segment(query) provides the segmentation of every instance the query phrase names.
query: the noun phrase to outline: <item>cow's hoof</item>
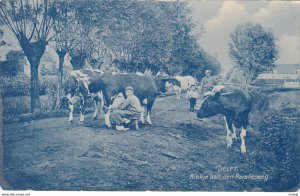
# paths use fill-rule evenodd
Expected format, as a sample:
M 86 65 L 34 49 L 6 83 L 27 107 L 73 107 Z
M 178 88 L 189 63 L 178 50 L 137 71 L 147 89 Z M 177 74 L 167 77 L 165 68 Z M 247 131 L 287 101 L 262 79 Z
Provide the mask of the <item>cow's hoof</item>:
M 97 118 L 98 117 L 93 117 L 93 120 L 96 120 Z
M 233 138 L 229 137 L 226 139 L 227 147 L 227 148 L 231 148 L 232 144 L 232 139 Z
M 68 121 L 67 124 L 68 126 L 72 124 L 72 121 Z
M 230 145 L 228 142 L 227 147 L 229 150 L 232 146 L 232 142 Z
M 242 154 L 246 153 L 246 147 L 245 146 L 241 146 L 241 152 Z
M 151 125 L 152 126 L 153 125 L 152 122 L 147 122 L 147 125 Z

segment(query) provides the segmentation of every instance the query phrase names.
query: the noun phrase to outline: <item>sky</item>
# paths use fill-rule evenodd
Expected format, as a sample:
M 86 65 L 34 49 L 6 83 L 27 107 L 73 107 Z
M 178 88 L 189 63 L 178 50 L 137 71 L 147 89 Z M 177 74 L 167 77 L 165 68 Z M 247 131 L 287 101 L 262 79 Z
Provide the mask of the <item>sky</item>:
M 204 31 L 198 40 L 199 44 L 208 52 L 217 58 L 220 62 L 222 66 L 222 73 L 224 74 L 234 65 L 229 57 L 228 44 L 230 40 L 230 35 L 235 29 L 236 25 L 246 23 L 248 22 L 261 24 L 265 29 L 273 32 L 275 37 L 277 40 L 276 42 L 279 47 L 279 56 L 275 64 L 291 64 L 300 63 L 300 1 L 219 1 L 193 1 L 189 0 L 188 4 L 192 12 L 192 18 L 198 30 L 202 25 Z

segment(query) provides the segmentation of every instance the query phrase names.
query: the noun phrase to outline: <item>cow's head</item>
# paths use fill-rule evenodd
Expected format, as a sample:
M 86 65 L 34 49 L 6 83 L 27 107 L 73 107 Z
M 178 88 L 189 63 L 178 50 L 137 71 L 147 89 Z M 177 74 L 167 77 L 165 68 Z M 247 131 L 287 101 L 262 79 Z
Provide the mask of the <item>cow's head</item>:
M 216 92 L 215 94 L 210 95 L 206 97 L 199 110 L 197 113 L 197 117 L 200 118 L 206 118 L 211 117 L 217 114 L 220 114 L 221 112 L 222 106 L 219 100 L 220 100 L 221 93 L 220 92 Z
M 69 76 L 71 77 L 68 77 L 64 85 L 64 94 L 67 95 L 68 93 L 73 94 L 75 93 L 78 88 L 78 83 L 75 77 L 73 76 Z
M 171 81 L 174 86 L 176 85 L 177 86 L 181 87 L 181 84 L 179 80 L 175 78 L 172 78 Z

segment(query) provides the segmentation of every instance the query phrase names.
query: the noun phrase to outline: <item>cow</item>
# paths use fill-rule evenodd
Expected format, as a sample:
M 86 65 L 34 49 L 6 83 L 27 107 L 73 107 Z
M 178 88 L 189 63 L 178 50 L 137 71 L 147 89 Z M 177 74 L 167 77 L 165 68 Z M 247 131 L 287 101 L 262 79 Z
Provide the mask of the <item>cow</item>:
M 93 115 L 93 119 L 96 119 L 98 113 L 100 109 L 103 105 L 103 96 L 99 84 L 99 79 L 103 73 L 99 70 L 95 69 L 81 69 L 72 71 L 66 82 L 64 86 L 64 94 L 62 97 L 62 104 L 67 102 L 70 111 L 68 121 L 70 125 L 73 120 L 74 105 L 79 104 L 80 110 L 80 124 L 82 124 L 84 120 L 85 103 L 88 98 L 92 98 L 95 106 L 95 110 Z
M 158 93 L 154 79 L 148 76 L 132 74 L 103 74 L 99 81 L 100 88 L 103 96 L 105 107 L 110 108 L 113 103 L 113 98 L 121 92 L 125 97 L 125 86 L 132 86 L 134 89 L 135 96 L 137 96 L 143 106 L 146 106 L 146 115 L 147 113 L 146 121 L 148 124 L 152 124 L 150 116 L 151 110 L 156 98 L 158 95 Z M 110 128 L 111 126 L 109 119 L 110 111 L 109 109 L 105 115 L 105 120 L 106 126 Z M 141 114 L 141 119 L 142 123 L 145 123 L 144 118 L 144 111 Z
M 218 114 L 224 115 L 224 118 L 226 127 L 227 135 L 226 139 L 227 147 L 230 148 L 232 144 L 232 139 L 236 139 L 236 128 L 240 128 L 241 130 L 240 136 L 241 140 L 241 152 L 244 153 L 246 152 L 245 138 L 246 136 L 246 130 L 249 123 L 249 113 L 251 112 L 252 104 L 252 100 L 250 94 L 240 86 L 232 85 L 217 85 L 213 90 L 211 94 L 206 97 L 199 110 L 197 113 L 197 118 L 206 118 L 214 116 Z
M 176 76 L 175 79 L 176 79 L 180 82 L 181 86 L 181 89 L 184 90 L 189 90 L 192 85 L 196 85 L 196 80 L 191 76 Z
M 168 77 L 156 77 L 154 78 L 156 85 L 156 87 L 160 95 L 161 94 L 169 94 L 174 92 L 176 96 L 176 99 L 180 99 L 181 87 L 181 83 L 176 78 Z

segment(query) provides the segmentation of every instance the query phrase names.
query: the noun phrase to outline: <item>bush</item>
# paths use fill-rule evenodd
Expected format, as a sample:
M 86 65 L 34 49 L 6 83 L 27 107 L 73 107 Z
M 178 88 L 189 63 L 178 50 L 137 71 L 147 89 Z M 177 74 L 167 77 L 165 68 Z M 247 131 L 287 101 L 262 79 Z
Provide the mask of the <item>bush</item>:
M 282 191 L 296 187 L 300 179 L 300 170 L 298 165 L 300 160 L 298 153 L 300 149 L 298 138 L 300 126 L 299 121 L 299 117 L 300 113 L 295 109 L 286 109 L 279 111 L 270 111 L 265 115 L 263 116 L 263 120 L 260 125 L 259 129 L 262 134 L 261 140 L 257 144 L 257 148 L 262 150 L 266 150 L 269 154 L 272 153 L 275 157 L 271 160 L 268 161 L 277 167 L 273 169 L 275 174 L 270 182 L 269 182 L 272 186 L 274 191 Z
M 30 88 L 31 84 L 30 83 L 30 78 L 23 74 L 19 74 L 16 76 L 0 76 L 0 80 L 2 81 L 0 84 L 1 93 L 3 97 L 9 97 L 26 96 L 30 95 Z M 58 81 L 57 76 L 44 76 L 40 78 L 40 95 L 45 95 L 51 91 L 56 91 L 58 83 Z
M 5 119 L 11 119 L 15 118 L 19 115 L 25 113 L 29 113 L 30 111 L 30 97 L 28 96 L 18 96 L 16 97 L 4 97 L 3 100 L 3 115 Z
M 1 93 L 3 97 L 8 97 L 25 96 L 30 94 L 30 78 L 23 74 L 20 74 L 16 76 L 0 76 L 0 80 L 2 81 L 0 84 Z
M 48 95 L 46 94 L 50 92 L 48 91 L 56 91 L 58 84 L 58 80 L 57 76 L 44 76 L 40 78 L 40 95 Z

